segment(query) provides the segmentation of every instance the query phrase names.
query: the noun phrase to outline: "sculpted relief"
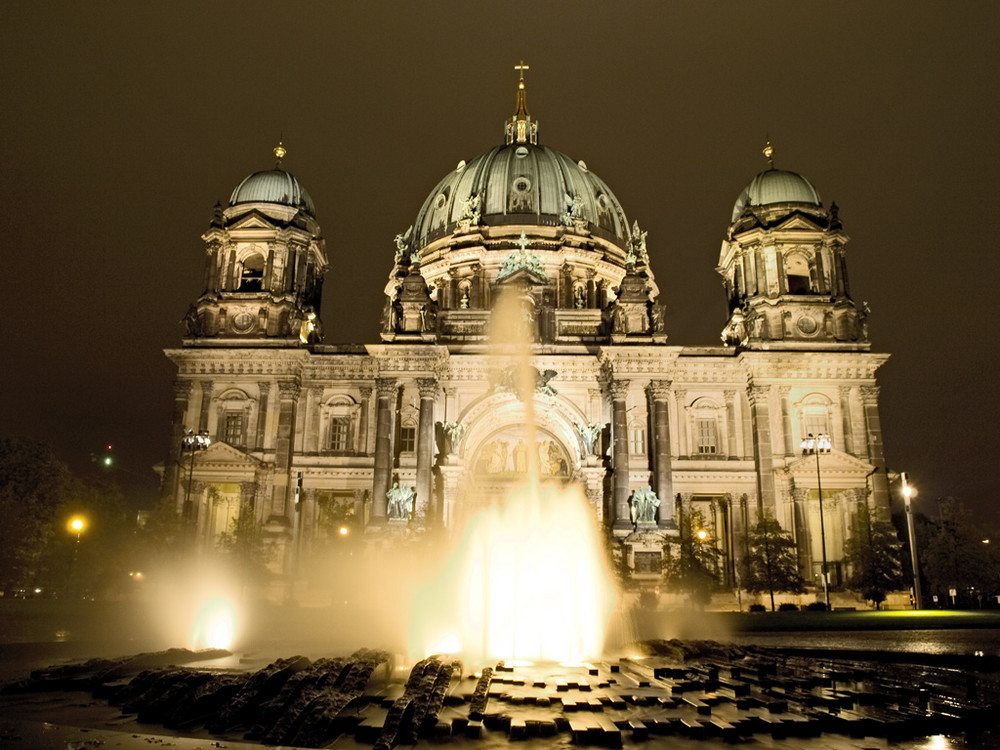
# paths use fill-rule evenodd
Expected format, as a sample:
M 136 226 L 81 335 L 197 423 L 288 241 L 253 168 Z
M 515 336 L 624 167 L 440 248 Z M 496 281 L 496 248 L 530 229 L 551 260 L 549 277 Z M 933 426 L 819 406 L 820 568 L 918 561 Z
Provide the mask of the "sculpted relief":
M 520 429 L 512 428 L 494 434 L 480 448 L 473 463 L 475 473 L 482 475 L 509 475 L 513 477 L 518 475 L 527 474 L 532 450 L 537 458 L 538 471 L 541 477 L 569 477 L 570 463 L 566 452 L 559 442 L 546 432 L 539 431 L 534 441 L 527 440 Z

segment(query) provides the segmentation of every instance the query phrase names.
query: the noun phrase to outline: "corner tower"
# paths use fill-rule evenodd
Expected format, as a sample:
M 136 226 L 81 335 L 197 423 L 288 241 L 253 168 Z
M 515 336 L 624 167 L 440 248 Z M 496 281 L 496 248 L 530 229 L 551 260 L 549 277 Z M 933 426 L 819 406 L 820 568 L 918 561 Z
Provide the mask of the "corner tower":
M 836 204 L 825 210 L 818 193 L 806 178 L 774 167 L 771 143 L 763 149 L 771 168 L 757 175 L 741 193 L 734 206 L 731 223 L 722 246 L 717 270 L 723 277 L 729 304 L 729 319 L 722 333 L 723 343 L 747 349 L 821 349 L 869 351 L 866 312 L 851 299 L 847 273 L 845 247 L 849 238 L 843 233 Z
M 294 346 L 315 343 L 323 338 L 319 315 L 323 275 L 327 268 L 326 252 L 311 197 L 291 174 L 280 167 L 286 149 L 280 144 L 273 150 L 278 161 L 273 169 L 254 173 L 237 184 L 225 209 L 217 203 L 209 229 L 202 237 L 205 244 L 205 290 L 185 315 L 185 346 Z

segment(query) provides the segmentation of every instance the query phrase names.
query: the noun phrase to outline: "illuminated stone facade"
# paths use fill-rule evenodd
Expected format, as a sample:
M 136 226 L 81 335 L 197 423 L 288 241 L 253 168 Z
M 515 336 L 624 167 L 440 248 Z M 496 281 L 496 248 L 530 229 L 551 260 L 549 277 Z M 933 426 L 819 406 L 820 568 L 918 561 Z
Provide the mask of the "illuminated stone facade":
M 253 513 L 267 538 L 283 553 L 274 568 L 291 573 L 296 552 L 327 543 L 342 527 L 369 540 L 426 529 L 456 534 L 475 512 L 502 499 L 536 465 L 543 480 L 582 485 L 595 518 L 622 547 L 635 580 L 655 581 L 663 544 L 676 536 L 679 515 L 698 510 L 712 542 L 720 549 L 719 583 L 732 587 L 744 529 L 765 511 L 796 537 L 803 576 L 818 584 L 821 562 L 816 457 L 802 455 L 799 444 L 808 433 L 829 433 L 833 450 L 819 458 L 831 579 L 843 578 L 844 545 L 860 502 L 889 508 L 875 373 L 888 356 L 870 352 L 865 313 L 849 297 L 841 222 L 802 176 L 772 168 L 758 175 L 738 199 L 717 266 L 728 293 L 730 317 L 719 345 L 670 346 L 644 233 L 624 212 L 610 189 L 582 163 L 538 143 L 538 123 L 529 118 L 522 81 L 504 144 L 459 165 L 432 190 L 413 223 L 385 252 L 389 275 L 380 343 L 348 346 L 324 345 L 318 317 L 326 253 L 309 194 L 281 167 L 244 179 L 206 232 L 206 291 L 192 307 L 182 347 L 165 352 L 177 368 L 172 446 L 163 489 L 202 544 L 211 544 L 242 513 Z M 493 302 L 507 292 L 517 295 L 532 344 L 533 390 L 518 384 L 507 358 L 490 348 Z M 206 430 L 215 441 L 206 452 L 185 456 L 179 448 L 186 429 Z M 393 510 L 387 494 L 395 485 L 415 490 L 413 513 L 406 519 Z M 536 436 L 524 436 L 528 403 L 535 409 Z M 659 503 L 635 513 L 647 487 Z

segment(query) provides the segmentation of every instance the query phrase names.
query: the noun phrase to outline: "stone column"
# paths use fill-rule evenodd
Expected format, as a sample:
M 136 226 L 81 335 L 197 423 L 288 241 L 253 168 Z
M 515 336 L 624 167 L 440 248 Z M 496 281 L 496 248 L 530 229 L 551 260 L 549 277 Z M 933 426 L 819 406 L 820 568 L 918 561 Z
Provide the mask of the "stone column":
M 161 499 L 171 501 L 178 508 L 182 507 L 182 500 L 178 498 L 180 486 L 181 458 L 181 444 L 186 428 L 186 421 L 193 385 L 191 381 L 174 380 L 174 401 L 171 419 L 170 441 L 167 454 L 168 455 L 161 487 Z
M 676 528 L 672 483 L 672 461 L 670 441 L 669 406 L 670 380 L 654 380 L 649 383 L 647 390 L 653 408 L 652 421 L 654 443 L 653 447 L 655 482 L 655 491 L 660 501 L 658 523 L 660 527 Z
M 844 448 L 845 452 L 853 455 L 857 455 L 857 449 L 854 443 L 852 427 L 851 392 L 851 386 L 843 386 L 839 387 L 840 407 L 843 429 Z
M 278 382 L 278 423 L 275 444 L 275 464 L 270 515 L 290 519 L 290 497 L 292 489 L 291 468 L 294 449 L 297 403 L 301 390 L 300 383 L 296 380 Z
M 735 402 L 736 391 L 732 390 L 725 390 L 724 395 L 726 412 L 727 428 L 727 459 L 734 460 L 738 458 L 736 425 Z
M 629 479 L 629 452 L 627 426 L 626 400 L 630 381 L 624 380 L 615 380 L 607 383 L 607 389 L 612 405 L 614 498 L 614 520 L 613 527 L 616 532 L 629 533 L 632 528 L 628 499 L 630 494 Z
M 377 398 L 376 415 L 375 457 L 373 476 L 373 486 L 372 525 L 384 525 L 387 520 L 387 499 L 386 494 L 390 486 L 393 453 L 392 449 L 395 415 L 394 403 L 398 387 L 396 380 L 388 378 L 377 378 L 376 383 Z
M 307 409 L 303 439 L 303 452 L 318 452 L 320 448 L 320 421 L 319 406 L 323 393 L 323 388 L 314 386 L 308 389 Z
M 771 386 L 755 385 L 751 383 L 748 387 L 748 396 L 751 414 L 755 468 L 757 475 L 757 486 L 759 502 L 764 511 L 774 511 L 776 500 L 773 467 L 773 454 L 769 405 Z
M 433 378 L 418 378 L 417 383 L 420 396 L 420 403 L 417 439 L 416 500 L 417 507 L 423 506 L 426 510 L 427 521 L 430 526 L 440 523 L 440 513 L 435 504 L 432 492 L 432 464 L 434 449 L 434 407 L 438 389 L 437 381 Z
M 209 380 L 205 380 L 200 382 L 201 394 L 201 398 L 198 428 L 199 431 L 208 429 L 208 420 L 211 401 L 211 397 L 213 389 L 213 381 Z
M 357 452 L 362 455 L 368 455 L 368 440 L 370 401 L 373 388 L 367 386 L 359 388 L 360 396 L 360 408 L 357 440 L 356 447 Z
M 262 381 L 258 383 L 258 389 L 259 397 L 257 405 L 257 420 L 253 444 L 256 450 L 264 450 L 266 446 L 266 434 L 267 414 L 269 406 L 269 397 L 271 385 L 268 381 Z
M 885 512 L 889 507 L 889 496 L 878 403 L 879 387 L 875 385 L 867 385 L 860 388 L 864 411 L 864 415 L 867 437 L 868 461 L 877 469 L 872 476 L 873 500 L 875 508 Z
M 796 542 L 799 572 L 809 586 L 814 583 L 812 550 L 808 492 L 807 488 L 794 488 L 793 493 L 793 527 L 792 532 Z
M 679 457 L 683 459 L 689 457 L 688 446 L 688 435 L 686 413 L 686 390 L 680 389 L 674 391 L 674 396 L 676 401 L 678 453 Z
M 789 396 L 791 389 L 789 386 L 779 386 L 779 390 L 784 449 L 786 458 L 795 456 L 795 448 L 793 443 L 793 439 L 791 415 L 789 400 Z

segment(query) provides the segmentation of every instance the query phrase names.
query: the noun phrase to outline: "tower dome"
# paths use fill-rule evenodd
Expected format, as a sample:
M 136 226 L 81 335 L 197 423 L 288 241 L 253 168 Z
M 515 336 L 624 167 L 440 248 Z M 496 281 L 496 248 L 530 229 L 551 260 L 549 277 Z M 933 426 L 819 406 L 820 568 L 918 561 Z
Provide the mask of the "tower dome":
M 740 217 L 747 206 L 767 206 L 786 203 L 803 204 L 818 207 L 822 205 L 819 194 L 807 179 L 794 172 L 777 169 L 773 167 L 756 175 L 740 194 L 733 208 L 732 221 L 734 222 Z
M 239 204 L 258 202 L 273 203 L 302 208 L 311 216 L 315 216 L 315 207 L 311 197 L 292 174 L 277 167 L 271 170 L 261 171 L 250 175 L 241 181 L 234 190 L 229 201 L 230 207 Z

